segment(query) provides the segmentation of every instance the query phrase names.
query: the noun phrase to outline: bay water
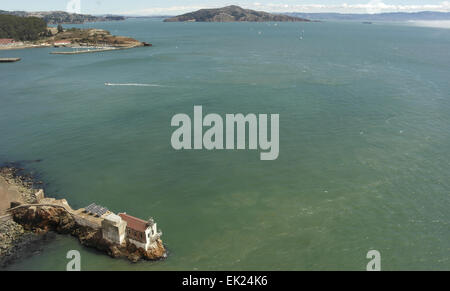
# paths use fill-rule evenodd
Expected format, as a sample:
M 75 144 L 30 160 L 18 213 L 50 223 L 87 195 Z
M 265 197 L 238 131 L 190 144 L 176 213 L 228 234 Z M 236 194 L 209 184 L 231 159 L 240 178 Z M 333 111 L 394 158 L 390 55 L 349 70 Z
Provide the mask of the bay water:
M 163 239 L 170 253 L 165 261 L 132 264 L 83 247 L 71 236 L 57 236 L 40 251 L 8 266 L 8 270 L 66 270 L 66 253 L 72 249 L 81 251 L 81 268 L 88 270 L 365 270 L 369 249 L 381 252 L 382 270 L 450 270 L 450 30 L 384 23 L 369 25 L 342 22 L 298 23 L 164 23 L 159 19 L 129 19 L 123 22 L 91 23 L 75 27 L 94 27 L 152 43 L 154 47 L 81 55 L 51 55 L 52 48 L 0 51 L 0 57 L 22 57 L 20 62 L 0 65 L 0 161 L 43 160 L 38 163 L 27 163 L 26 168 L 40 176 L 47 183 L 46 196 L 67 199 L 74 209 L 94 203 L 142 218 L 154 217 L 163 233 Z M 263 113 L 280 115 L 280 155 L 276 161 L 260 161 L 258 151 L 174 151 L 170 145 L 172 116 L 178 113 L 193 114 L 193 105 L 203 105 L 204 114 Z

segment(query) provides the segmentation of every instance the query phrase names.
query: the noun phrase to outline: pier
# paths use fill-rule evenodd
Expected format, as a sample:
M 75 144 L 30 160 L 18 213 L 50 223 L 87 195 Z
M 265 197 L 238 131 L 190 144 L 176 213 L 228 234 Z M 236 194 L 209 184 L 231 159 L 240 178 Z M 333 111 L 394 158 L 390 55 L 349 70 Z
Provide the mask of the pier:
M 73 55 L 80 54 L 93 53 L 111 51 L 118 50 L 122 50 L 134 48 L 139 47 L 139 46 L 123 46 L 121 47 L 109 47 L 94 49 L 84 49 L 74 48 L 77 50 L 69 51 L 56 51 L 50 52 L 50 54 L 65 55 Z M 151 46 L 151 44 L 147 44 L 147 46 Z M 141 46 L 145 46 L 143 45 L 139 45 Z
M 91 53 L 102 52 L 116 50 L 120 49 L 118 48 L 105 48 L 103 49 L 87 49 L 70 51 L 56 52 L 58 51 L 50 52 L 50 54 L 69 55 L 82 54 Z

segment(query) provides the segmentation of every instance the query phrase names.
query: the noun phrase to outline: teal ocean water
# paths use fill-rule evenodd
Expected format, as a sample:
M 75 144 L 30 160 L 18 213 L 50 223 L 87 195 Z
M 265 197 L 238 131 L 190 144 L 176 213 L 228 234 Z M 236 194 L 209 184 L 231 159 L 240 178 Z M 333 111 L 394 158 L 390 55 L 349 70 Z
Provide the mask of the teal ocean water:
M 95 54 L 63 56 L 49 54 L 53 49 L 35 49 L 0 52 L 0 57 L 22 57 L 22 62 L 0 65 L 0 161 L 43 159 L 27 166 L 48 182 L 47 195 L 67 199 L 75 209 L 93 202 L 143 218 L 155 217 L 171 255 L 164 261 L 132 264 L 125 260 L 116 260 L 92 250 L 81 247 L 74 238 L 59 235 L 38 253 L 13 263 L 7 269 L 32 270 L 66 270 L 66 252 L 75 248 L 82 253 L 82 270 L 365 270 L 367 251 L 380 250 L 383 270 L 450 270 L 450 30 L 389 24 L 329 23 L 164 23 L 157 19 L 132 19 L 124 22 L 97 23 L 84 26 L 108 29 L 114 34 L 131 36 L 152 43 L 154 47 Z M 172 116 L 177 113 L 192 113 L 194 105 L 202 105 L 205 113 L 280 113 L 280 157 L 274 161 L 260 161 L 258 151 L 174 151 L 170 144 Z M 105 86 L 105 83 L 141 83 L 161 86 Z

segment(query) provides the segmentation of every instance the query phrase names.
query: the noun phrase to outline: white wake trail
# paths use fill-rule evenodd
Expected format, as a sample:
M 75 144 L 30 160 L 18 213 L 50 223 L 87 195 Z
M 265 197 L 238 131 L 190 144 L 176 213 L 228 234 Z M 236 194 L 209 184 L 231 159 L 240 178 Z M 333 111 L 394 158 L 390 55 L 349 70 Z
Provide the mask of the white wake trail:
M 149 87 L 164 87 L 164 86 L 157 84 L 150 84 L 132 83 L 105 83 L 105 86 L 132 86 Z

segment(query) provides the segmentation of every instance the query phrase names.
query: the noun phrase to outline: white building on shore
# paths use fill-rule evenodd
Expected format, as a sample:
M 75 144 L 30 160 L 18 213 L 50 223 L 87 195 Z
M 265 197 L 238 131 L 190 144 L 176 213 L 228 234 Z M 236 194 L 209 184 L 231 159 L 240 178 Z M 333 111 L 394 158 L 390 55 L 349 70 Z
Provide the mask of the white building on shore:
M 150 248 L 155 245 L 156 241 L 160 236 L 162 234 L 157 232 L 157 224 L 151 219 L 147 221 L 131 216 L 125 213 L 120 213 L 119 216 L 127 223 L 126 228 L 126 237 L 129 242 L 133 244 L 138 248 L 142 248 L 147 251 Z
M 127 242 L 132 244 L 147 251 L 151 248 L 158 247 L 156 243 L 162 234 L 157 231 L 157 225 L 151 218 L 147 221 L 134 217 L 125 213 L 120 213 L 117 215 L 106 209 L 93 203 L 85 208 L 83 210 L 84 215 L 88 215 L 91 220 L 94 218 L 101 221 L 99 226 L 102 232 L 102 238 L 111 243 L 121 245 Z

